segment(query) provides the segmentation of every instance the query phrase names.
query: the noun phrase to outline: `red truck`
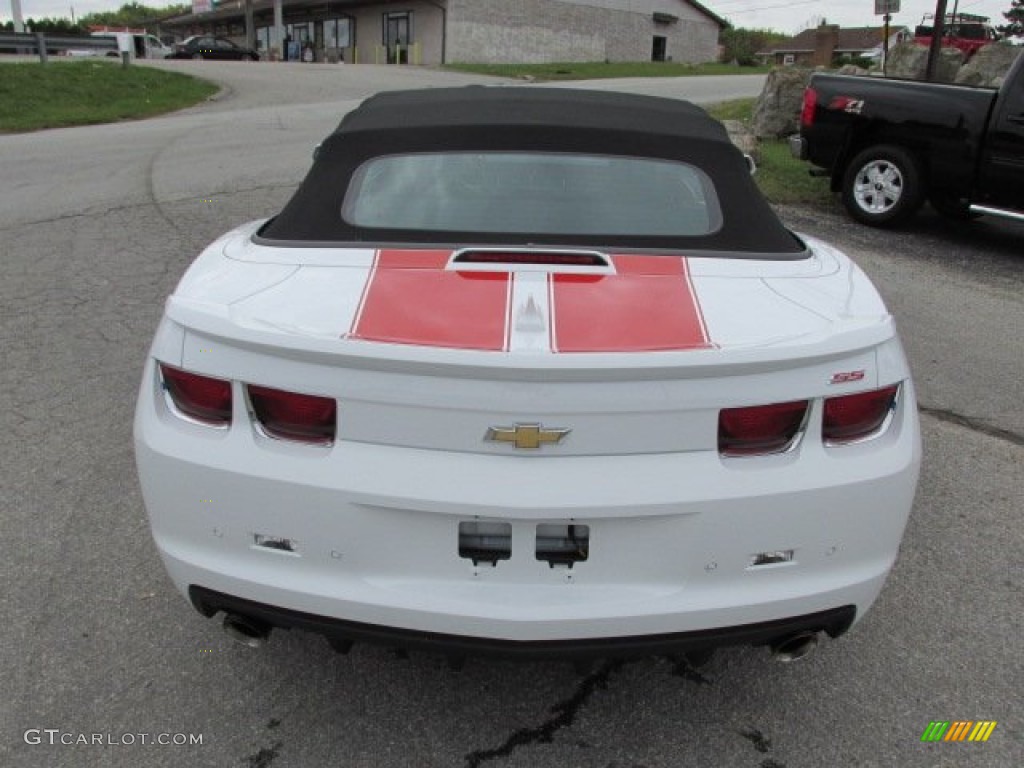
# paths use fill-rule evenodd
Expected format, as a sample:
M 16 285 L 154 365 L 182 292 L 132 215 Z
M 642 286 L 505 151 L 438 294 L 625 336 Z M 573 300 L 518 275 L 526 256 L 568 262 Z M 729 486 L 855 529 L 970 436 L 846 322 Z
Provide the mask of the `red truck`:
M 982 47 L 999 39 L 998 33 L 989 23 L 989 17 L 970 14 L 947 14 L 943 27 L 943 45 L 956 48 L 963 52 L 965 60 L 969 59 Z M 934 31 L 934 14 L 925 14 L 921 24 L 915 28 L 915 43 L 924 46 L 930 46 Z

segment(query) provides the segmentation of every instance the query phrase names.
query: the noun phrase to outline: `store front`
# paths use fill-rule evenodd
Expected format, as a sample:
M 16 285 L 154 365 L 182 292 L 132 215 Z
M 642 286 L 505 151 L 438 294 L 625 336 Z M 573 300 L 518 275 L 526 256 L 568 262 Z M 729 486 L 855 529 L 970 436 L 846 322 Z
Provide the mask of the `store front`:
M 341 15 L 327 18 L 285 22 L 285 40 L 292 44 L 287 49 L 286 59 L 294 61 L 300 60 L 337 63 L 353 60 L 355 39 L 355 19 L 349 16 Z M 275 38 L 272 18 L 264 19 L 257 17 L 256 38 L 257 49 L 263 58 L 270 58 L 269 52 L 274 48 Z
M 311 2 L 307 0 L 283 0 L 283 35 L 275 28 L 273 6 L 271 0 L 254 0 L 255 46 L 263 60 L 273 60 L 386 64 L 437 64 L 443 61 L 446 9 L 441 3 L 416 0 L 403 4 L 347 0 Z M 189 14 L 164 21 L 161 26 L 180 39 L 195 34 L 212 34 L 227 37 L 240 44 L 245 44 L 246 29 L 243 15 L 238 10 L 221 7 L 209 13 Z

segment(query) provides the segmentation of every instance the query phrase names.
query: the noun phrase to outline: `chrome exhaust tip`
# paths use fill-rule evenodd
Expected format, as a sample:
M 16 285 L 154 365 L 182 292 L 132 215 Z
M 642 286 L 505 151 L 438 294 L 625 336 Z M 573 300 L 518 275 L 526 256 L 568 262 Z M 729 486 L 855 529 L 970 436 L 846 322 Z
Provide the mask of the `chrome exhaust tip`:
M 252 648 L 258 648 L 264 644 L 271 631 L 271 627 L 262 621 L 235 614 L 226 614 L 223 620 L 223 630 L 231 639 L 240 644 Z
M 771 643 L 771 652 L 774 659 L 783 663 L 789 663 L 805 657 L 817 647 L 819 634 L 816 632 L 804 631 L 786 637 Z

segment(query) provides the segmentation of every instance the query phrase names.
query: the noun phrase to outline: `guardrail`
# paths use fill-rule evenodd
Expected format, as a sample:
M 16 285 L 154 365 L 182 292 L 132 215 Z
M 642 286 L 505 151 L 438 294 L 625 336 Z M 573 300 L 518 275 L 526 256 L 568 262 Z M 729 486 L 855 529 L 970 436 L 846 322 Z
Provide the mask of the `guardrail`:
M 65 53 L 69 51 L 95 51 L 103 53 L 112 52 L 116 55 L 118 51 L 117 38 L 92 36 L 49 36 L 42 33 L 17 33 L 0 31 L 0 52 L 31 53 L 38 53 L 41 63 L 47 63 L 48 53 Z

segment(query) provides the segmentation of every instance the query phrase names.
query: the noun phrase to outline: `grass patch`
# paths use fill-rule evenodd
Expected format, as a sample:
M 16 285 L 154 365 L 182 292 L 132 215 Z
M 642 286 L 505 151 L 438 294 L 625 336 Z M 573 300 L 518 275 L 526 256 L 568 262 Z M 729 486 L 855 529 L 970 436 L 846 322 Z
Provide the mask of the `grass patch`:
M 771 67 L 743 67 L 729 64 L 711 63 L 697 65 L 673 62 L 582 62 L 560 63 L 556 62 L 539 64 L 488 64 L 458 63 L 446 65 L 444 69 L 501 77 L 531 79 L 542 82 L 547 81 L 639 77 L 668 77 L 714 75 L 763 74 L 770 71 Z
M 827 178 L 810 176 L 811 164 L 792 157 L 786 140 L 761 140 L 759 144 L 758 170 L 754 178 L 763 194 L 770 202 L 780 204 L 805 204 L 831 207 L 836 203 Z M 755 99 L 751 98 L 726 102 L 708 106 L 707 111 L 715 118 L 721 120 L 738 120 L 750 125 Z
M 783 140 L 762 140 L 760 144 L 760 159 L 757 173 L 754 178 L 762 192 L 770 202 L 780 204 L 808 204 L 830 207 L 836 204 L 828 178 L 812 177 L 809 173 L 811 165 L 792 156 L 788 144 Z
M 137 66 L 122 67 L 120 62 L 90 61 L 36 63 L 0 63 L 0 132 L 20 132 L 49 128 L 103 123 L 153 116 L 190 106 L 217 92 L 218 86 L 186 75 Z
M 757 100 L 754 98 L 744 98 L 707 106 L 706 109 L 712 116 L 721 121 L 730 120 L 737 120 L 745 123 L 749 125 L 751 120 L 754 105 Z

